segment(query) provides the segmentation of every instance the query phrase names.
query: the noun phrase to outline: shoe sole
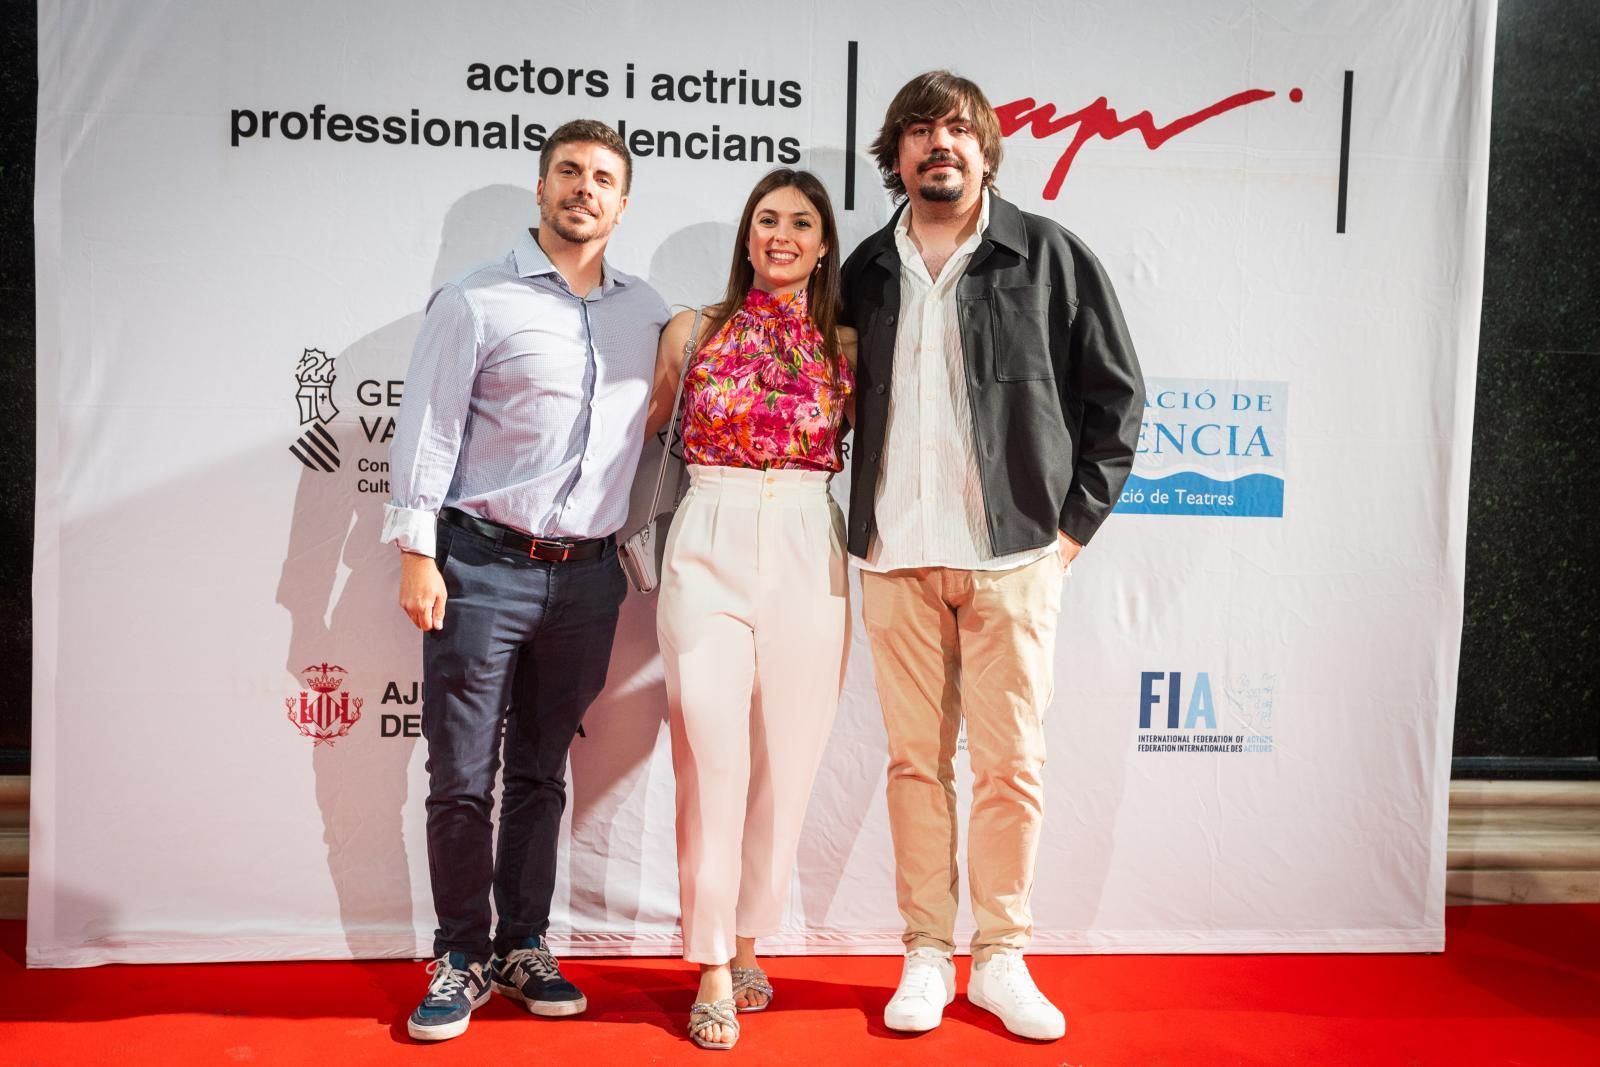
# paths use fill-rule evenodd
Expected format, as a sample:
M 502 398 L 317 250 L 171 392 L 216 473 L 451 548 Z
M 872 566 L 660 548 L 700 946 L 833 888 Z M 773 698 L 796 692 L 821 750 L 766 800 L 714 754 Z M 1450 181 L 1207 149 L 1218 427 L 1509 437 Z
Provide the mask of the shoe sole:
M 967 996 L 969 1003 L 997 1017 L 1009 1032 L 1015 1035 L 1029 1040 L 1042 1041 L 1053 1041 L 1061 1039 L 1065 1033 L 1064 1025 L 1060 1033 L 1048 1034 L 1040 1034 L 1030 1033 L 1014 1028 L 1001 1012 L 987 1002 L 982 996 L 969 989 Z
M 495 991 L 522 1004 L 530 1013 L 543 1017 L 566 1017 L 580 1014 L 587 1010 L 587 999 L 583 996 L 571 1001 L 541 1001 L 530 999 L 519 989 L 514 986 L 496 982 L 493 987 Z
M 929 1026 L 922 1026 L 906 1024 L 898 1024 L 885 1017 L 884 1024 L 888 1029 L 903 1033 L 921 1033 L 928 1032 L 939 1027 L 942 1022 L 942 1012 L 940 1019 Z
M 408 1019 L 407 1028 L 409 1036 L 414 1040 L 424 1042 L 434 1042 L 447 1040 L 459 1036 L 469 1028 L 470 1014 L 455 1022 L 433 1026 L 419 1026 L 413 1019 Z M 489 999 L 490 991 L 486 988 L 484 992 L 472 1005 L 474 1010 L 484 1005 Z

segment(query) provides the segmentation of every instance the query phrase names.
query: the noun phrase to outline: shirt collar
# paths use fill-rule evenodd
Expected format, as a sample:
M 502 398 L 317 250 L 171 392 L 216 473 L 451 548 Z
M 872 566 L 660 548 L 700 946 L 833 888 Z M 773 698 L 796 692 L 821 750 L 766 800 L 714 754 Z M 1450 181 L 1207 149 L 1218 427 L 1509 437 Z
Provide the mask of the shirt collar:
M 514 248 L 512 253 L 516 271 L 519 277 L 530 278 L 548 275 L 560 275 L 530 230 L 524 230 Z M 610 292 L 614 287 L 627 285 L 627 278 L 614 270 L 608 260 L 602 258 L 602 283 L 598 291 L 602 293 Z

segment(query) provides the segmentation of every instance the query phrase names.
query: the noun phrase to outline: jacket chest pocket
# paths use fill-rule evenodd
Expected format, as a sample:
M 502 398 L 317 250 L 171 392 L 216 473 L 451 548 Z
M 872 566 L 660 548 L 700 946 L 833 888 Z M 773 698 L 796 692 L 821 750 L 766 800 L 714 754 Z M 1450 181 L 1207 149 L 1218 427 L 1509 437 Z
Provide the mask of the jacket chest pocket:
M 995 288 L 984 295 L 989 308 L 989 323 L 996 381 L 1029 381 L 1054 379 L 1050 347 L 1050 287 L 1046 284 Z

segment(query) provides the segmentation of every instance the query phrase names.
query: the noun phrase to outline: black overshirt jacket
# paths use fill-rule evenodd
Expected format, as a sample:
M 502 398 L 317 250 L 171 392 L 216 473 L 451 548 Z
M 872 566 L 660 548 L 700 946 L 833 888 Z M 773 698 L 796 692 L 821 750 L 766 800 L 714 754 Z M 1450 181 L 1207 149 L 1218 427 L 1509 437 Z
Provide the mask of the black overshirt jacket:
M 1143 411 L 1144 387 L 1137 358 L 1109 279 L 1100 263 L 1078 238 L 1049 219 L 1023 212 L 990 192 L 989 223 L 958 284 L 956 296 L 975 447 L 993 553 L 998 556 L 1052 544 L 1058 530 L 1086 545 L 1114 507 L 1131 468 Z M 844 321 L 859 331 L 856 413 L 848 533 L 850 553 L 864 558 L 876 529 L 874 506 L 885 438 L 901 290 L 900 260 L 894 237 L 899 211 L 884 228 L 861 243 L 843 267 Z

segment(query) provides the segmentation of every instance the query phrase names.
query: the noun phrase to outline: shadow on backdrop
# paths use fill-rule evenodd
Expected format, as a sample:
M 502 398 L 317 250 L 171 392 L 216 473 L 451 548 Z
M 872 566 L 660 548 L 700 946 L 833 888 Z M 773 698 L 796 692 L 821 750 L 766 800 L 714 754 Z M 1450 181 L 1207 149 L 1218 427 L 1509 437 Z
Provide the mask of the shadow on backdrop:
M 645 869 L 646 799 L 651 759 L 665 733 L 666 697 L 656 632 L 656 596 L 631 592 L 622 605 L 606 686 L 585 717 L 585 735 L 576 741 L 571 752 L 572 846 L 569 853 L 570 914 L 574 932 L 604 928 L 624 935 L 640 927 L 671 928 L 679 918 L 675 871 L 658 873 L 653 884 Z M 734 228 L 731 224 L 695 223 L 666 237 L 652 256 L 648 280 L 671 306 L 708 304 L 719 296 Z M 631 493 L 628 530 L 642 524 L 649 507 L 666 431 L 646 442 Z
M 361 728 L 330 742 L 308 740 L 329 865 L 348 947 L 355 958 L 416 954 L 412 888 L 402 812 L 409 792 L 409 768 L 416 739 L 403 717 L 422 712 L 410 684 L 421 677 L 420 636 L 398 608 L 399 564 L 394 546 L 380 543 L 384 505 L 388 498 L 388 425 L 395 413 L 386 383 L 404 381 L 422 316 L 421 309 L 362 336 L 333 359 L 340 412 L 321 426 L 335 440 L 338 463 L 332 472 L 306 465 L 299 482 L 277 600 L 291 615 L 292 629 L 284 665 L 301 689 L 314 697 L 306 679 L 323 664 L 343 667 L 348 691 L 362 695 Z M 445 217 L 430 291 L 476 264 L 502 256 L 535 213 L 532 191 L 501 185 L 477 190 L 457 200 Z M 400 701 L 382 701 L 389 682 L 395 682 Z
M 882 898 L 851 903 L 849 914 L 832 915 L 844 873 L 871 808 L 880 801 L 887 760 L 887 746 L 876 692 L 869 645 L 861 619 L 859 579 L 851 573 L 851 643 L 844 690 L 807 811 L 797 857 L 799 894 L 794 917 L 807 931 L 839 925 L 853 933 L 861 917 L 882 913 L 883 905 L 893 903 L 893 855 L 884 847 L 882 855 L 863 858 L 879 873 L 868 883 L 882 887 Z M 872 158 L 864 153 L 856 153 L 856 209 L 844 211 L 845 152 L 835 149 L 819 149 L 809 153 L 804 165 L 818 175 L 829 189 L 839 232 L 841 266 L 857 245 L 887 222 L 892 210 Z M 848 516 L 850 473 L 847 436 L 845 468 L 832 482 L 831 492 Z

